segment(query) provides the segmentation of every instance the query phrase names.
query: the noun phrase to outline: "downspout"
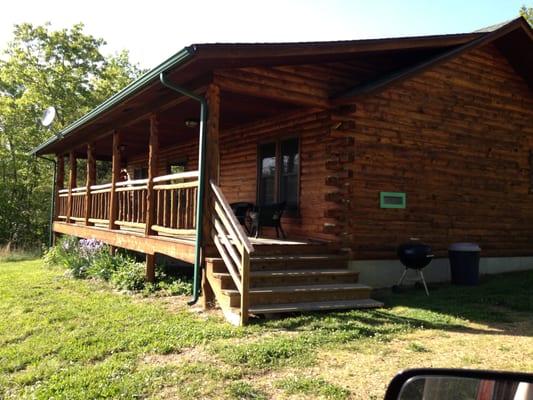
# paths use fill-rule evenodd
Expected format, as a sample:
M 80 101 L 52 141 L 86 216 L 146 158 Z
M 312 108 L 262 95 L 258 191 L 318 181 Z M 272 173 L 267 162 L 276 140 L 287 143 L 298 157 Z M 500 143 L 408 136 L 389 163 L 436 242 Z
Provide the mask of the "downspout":
M 192 305 L 198 301 L 200 292 L 201 254 L 203 228 L 202 224 L 203 214 L 203 208 L 205 173 L 205 160 L 206 136 L 207 114 L 207 102 L 204 98 L 173 83 L 168 80 L 162 71 L 160 74 L 160 80 L 163 85 L 172 90 L 190 98 L 200 103 L 199 147 L 198 162 L 199 177 L 197 197 L 196 228 L 195 253 L 193 288 L 193 298 L 187 304 Z
M 53 182 L 52 187 L 51 204 L 49 216 L 49 231 L 48 246 L 52 248 L 53 242 L 53 218 L 55 207 L 55 201 L 56 183 L 57 165 L 56 160 L 47 158 L 39 155 L 37 157 L 42 159 L 53 163 Z

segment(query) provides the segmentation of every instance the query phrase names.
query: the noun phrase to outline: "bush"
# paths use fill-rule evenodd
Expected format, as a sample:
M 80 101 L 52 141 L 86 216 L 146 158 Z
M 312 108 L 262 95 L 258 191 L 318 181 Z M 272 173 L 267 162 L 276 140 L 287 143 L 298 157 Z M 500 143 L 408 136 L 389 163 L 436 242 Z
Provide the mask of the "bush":
M 128 260 L 112 275 L 111 280 L 112 284 L 119 289 L 124 290 L 135 291 L 139 291 L 144 289 L 145 285 L 145 266 L 141 263 L 135 262 Z
M 49 266 L 58 265 L 68 269 L 74 278 L 96 278 L 111 282 L 112 285 L 121 290 L 134 291 L 142 291 L 146 293 L 159 292 L 164 295 L 176 295 L 189 294 L 191 290 L 191 284 L 180 279 L 173 278 L 165 274 L 161 268 L 156 269 L 156 283 L 149 283 L 145 281 L 145 265 L 138 262 L 129 254 L 121 254 L 111 255 L 108 246 L 94 239 L 80 239 L 66 236 L 57 245 L 48 250 L 44 256 L 44 263 Z

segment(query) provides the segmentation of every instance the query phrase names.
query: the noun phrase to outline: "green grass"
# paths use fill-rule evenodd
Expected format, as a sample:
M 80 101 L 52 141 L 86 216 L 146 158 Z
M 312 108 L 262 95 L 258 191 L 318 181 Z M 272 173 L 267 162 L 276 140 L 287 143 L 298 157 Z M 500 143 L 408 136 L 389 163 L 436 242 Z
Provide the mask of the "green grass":
M 298 394 L 319 396 L 325 399 L 340 400 L 347 399 L 350 393 L 348 390 L 337 385 L 332 384 L 321 378 L 291 377 L 279 381 L 276 387 L 283 389 L 287 394 L 292 395 Z
M 481 286 L 464 288 L 447 286 L 433 287 L 429 299 L 422 291 L 408 290 L 399 294 L 384 293 L 381 297 L 388 306 L 383 309 L 295 315 L 277 320 L 260 320 L 245 328 L 232 327 L 217 316 L 191 313 L 182 301 L 169 308 L 168 300 L 154 297 L 148 300 L 114 292 L 106 285 L 97 281 L 77 280 L 65 276 L 63 270 L 43 268 L 41 260 L 0 263 L 0 399 L 25 398 L 48 399 L 125 398 L 204 398 L 257 399 L 298 395 L 340 399 L 367 394 L 361 387 L 372 370 L 360 376 L 356 366 L 367 362 L 373 369 L 388 368 L 370 384 L 383 391 L 383 374 L 389 379 L 394 372 L 409 366 L 419 366 L 442 353 L 435 343 L 442 343 L 451 354 L 460 350 L 456 358 L 438 366 L 463 366 L 504 367 L 510 363 L 529 369 L 528 354 L 516 353 L 515 341 L 519 338 L 527 344 L 533 335 L 530 324 L 509 338 L 502 335 L 506 328 L 531 319 L 533 308 L 533 271 L 503 275 L 485 280 Z M 496 349 L 478 356 L 474 348 L 480 344 Z M 334 361 L 346 356 L 348 362 Z M 395 362 L 376 361 L 376 357 Z M 524 360 L 517 360 L 517 355 L 523 354 Z

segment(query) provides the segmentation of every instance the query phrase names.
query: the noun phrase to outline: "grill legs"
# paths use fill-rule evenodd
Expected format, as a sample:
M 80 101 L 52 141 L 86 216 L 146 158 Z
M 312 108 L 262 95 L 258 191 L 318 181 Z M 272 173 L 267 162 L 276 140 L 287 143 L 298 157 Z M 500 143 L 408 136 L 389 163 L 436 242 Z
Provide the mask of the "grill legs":
M 429 296 L 429 292 L 427 286 L 423 273 L 421 269 L 416 270 L 418 279 L 414 279 L 415 282 L 421 282 L 425 290 L 427 296 Z M 402 287 L 401 286 L 406 277 L 408 269 L 406 268 L 402 274 L 402 275 L 397 285 L 398 287 Z

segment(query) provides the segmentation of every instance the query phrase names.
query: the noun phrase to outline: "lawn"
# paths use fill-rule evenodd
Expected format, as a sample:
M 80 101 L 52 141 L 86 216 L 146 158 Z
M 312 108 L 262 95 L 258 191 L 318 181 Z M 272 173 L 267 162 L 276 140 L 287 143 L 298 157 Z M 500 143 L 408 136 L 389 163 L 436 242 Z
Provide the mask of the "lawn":
M 216 312 L 204 313 L 197 308 L 187 308 L 184 297 L 148 298 L 117 293 L 101 282 L 69 279 L 60 269 L 44 268 L 40 260 L 0 262 L 0 398 L 74 399 L 103 398 L 208 398 L 253 399 L 272 398 L 381 399 L 387 383 L 398 370 L 411 367 L 462 367 L 533 371 L 533 271 L 486 278 L 478 288 L 434 287 L 429 298 L 414 289 L 398 294 L 383 293 L 379 296 L 388 306 L 380 310 L 298 315 L 286 319 L 258 321 L 245 328 L 236 328 L 226 324 Z

